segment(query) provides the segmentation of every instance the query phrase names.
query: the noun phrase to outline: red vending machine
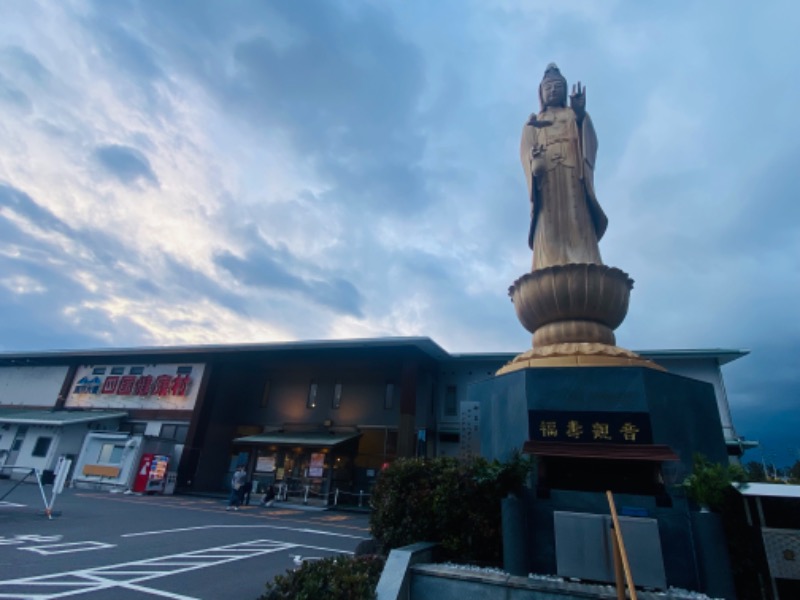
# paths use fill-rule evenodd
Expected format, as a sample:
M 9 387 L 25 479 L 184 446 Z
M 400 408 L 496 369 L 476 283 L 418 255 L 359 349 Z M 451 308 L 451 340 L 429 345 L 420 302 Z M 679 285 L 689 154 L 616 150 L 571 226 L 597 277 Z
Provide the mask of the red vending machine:
M 166 480 L 167 470 L 169 462 L 169 457 L 165 455 L 158 455 L 150 453 L 146 453 L 141 456 L 139 467 L 134 482 L 133 491 L 140 493 L 163 493 Z

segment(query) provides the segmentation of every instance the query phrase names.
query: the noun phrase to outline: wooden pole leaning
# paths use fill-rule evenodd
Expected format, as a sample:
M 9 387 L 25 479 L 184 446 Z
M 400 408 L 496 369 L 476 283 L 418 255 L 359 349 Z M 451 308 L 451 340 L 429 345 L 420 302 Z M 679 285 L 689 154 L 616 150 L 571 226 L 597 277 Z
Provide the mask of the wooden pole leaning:
M 620 580 L 618 572 L 618 562 L 621 562 L 623 571 L 630 595 L 631 600 L 637 600 L 636 590 L 634 584 L 619 522 L 612 493 L 610 490 L 606 492 L 611 514 L 614 534 L 613 543 L 615 570 L 615 574 L 617 578 L 617 595 L 619 600 L 625 599 L 624 590 L 620 589 Z
M 616 590 L 617 596 L 617 600 L 626 600 L 624 575 L 618 541 L 615 533 L 612 537 L 612 548 Z

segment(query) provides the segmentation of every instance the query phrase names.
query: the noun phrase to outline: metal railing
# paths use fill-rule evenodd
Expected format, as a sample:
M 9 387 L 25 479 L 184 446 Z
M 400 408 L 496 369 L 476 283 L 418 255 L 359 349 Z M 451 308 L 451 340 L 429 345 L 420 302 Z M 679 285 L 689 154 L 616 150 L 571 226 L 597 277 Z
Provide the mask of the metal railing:
M 354 492 L 348 492 L 342 491 L 337 488 L 334 493 L 334 500 L 333 505 L 336 506 L 339 504 L 339 495 L 348 496 L 353 496 L 358 498 L 357 502 L 357 506 L 361 508 L 362 507 L 369 506 L 369 499 L 372 494 L 366 493 L 362 490 L 356 493 Z
M 350 496 L 357 500 L 352 503 L 362 508 L 369 506 L 369 499 L 371 495 L 363 490 L 356 492 L 349 492 L 341 490 L 337 488 L 333 491 L 325 493 L 312 490 L 312 486 L 308 484 L 302 485 L 300 489 L 289 490 L 289 484 L 283 483 L 276 484 L 277 489 L 275 499 L 277 501 L 288 501 L 292 499 L 302 500 L 303 504 L 307 505 L 310 498 L 314 498 L 323 499 L 325 505 L 339 506 L 341 497 L 343 505 L 346 496 Z

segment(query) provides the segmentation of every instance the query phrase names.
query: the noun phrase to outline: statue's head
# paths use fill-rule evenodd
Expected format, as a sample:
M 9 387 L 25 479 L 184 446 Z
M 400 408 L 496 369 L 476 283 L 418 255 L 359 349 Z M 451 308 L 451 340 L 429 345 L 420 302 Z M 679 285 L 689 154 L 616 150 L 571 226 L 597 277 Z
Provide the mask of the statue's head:
M 567 82 L 559 70 L 555 63 L 550 63 L 547 67 L 543 78 L 539 87 L 539 93 L 540 105 L 542 110 L 548 107 L 565 107 L 567 98 Z

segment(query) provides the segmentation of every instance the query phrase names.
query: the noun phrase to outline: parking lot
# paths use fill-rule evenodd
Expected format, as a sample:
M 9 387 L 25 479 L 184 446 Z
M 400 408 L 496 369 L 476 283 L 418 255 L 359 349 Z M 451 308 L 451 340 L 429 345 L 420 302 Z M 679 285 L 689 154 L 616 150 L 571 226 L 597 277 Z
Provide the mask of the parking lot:
M 226 511 L 224 499 L 184 496 L 147 496 L 68 489 L 57 498 L 54 508 L 56 516 L 48 520 L 38 486 L 24 483 L 0 503 L 0 598 L 40 600 L 70 597 L 101 599 L 168 598 L 186 600 L 255 599 L 263 593 L 265 583 L 305 559 L 352 553 L 359 542 L 369 537 L 367 515 L 313 510 L 281 503 L 270 509 L 247 505 L 239 511 Z

